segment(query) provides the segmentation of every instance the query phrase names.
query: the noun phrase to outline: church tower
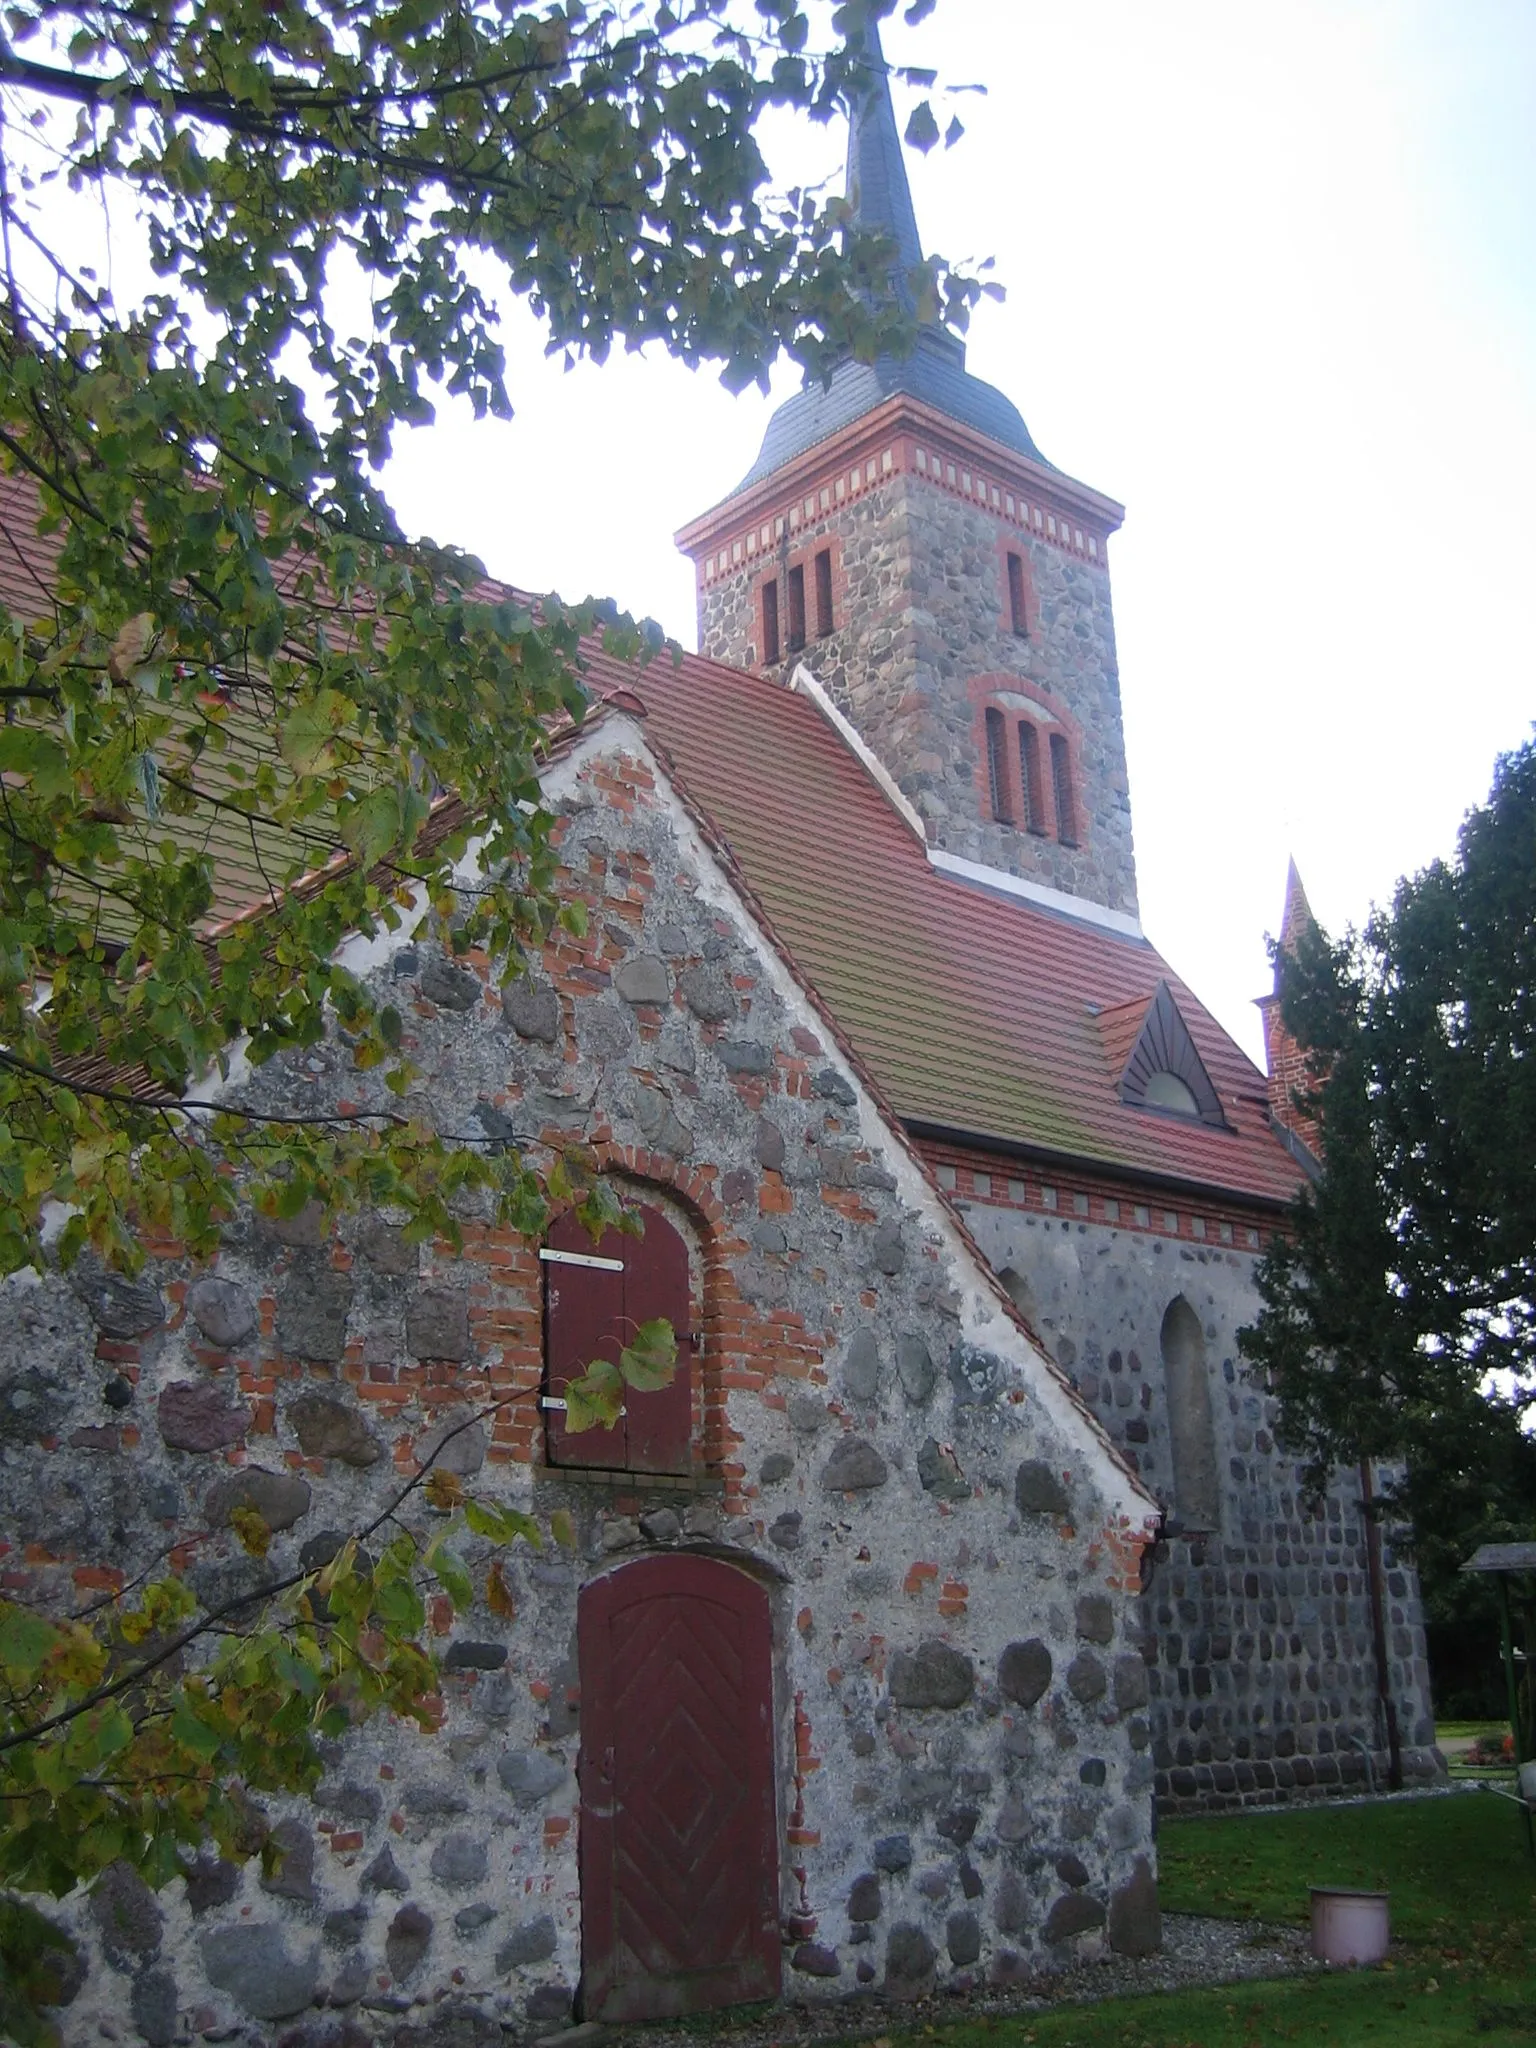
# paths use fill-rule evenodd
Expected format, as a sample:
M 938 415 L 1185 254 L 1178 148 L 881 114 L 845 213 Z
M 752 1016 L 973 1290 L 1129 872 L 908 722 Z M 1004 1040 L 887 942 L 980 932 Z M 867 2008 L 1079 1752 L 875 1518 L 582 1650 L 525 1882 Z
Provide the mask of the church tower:
M 774 412 L 756 463 L 731 495 L 676 536 L 696 567 L 700 652 L 790 679 L 803 663 L 885 766 L 923 818 L 933 858 L 942 866 L 979 865 L 1047 903 L 1063 896 L 1129 923 L 1139 914 L 1106 549 L 1124 508 L 1057 470 L 1039 452 L 1013 402 L 968 372 L 963 342 L 930 325 L 906 359 L 839 363 L 828 384 L 813 382 Z M 857 223 L 892 238 L 900 253 L 892 284 L 904 295 L 923 258 L 878 31 L 869 26 L 869 90 L 851 114 L 846 191 Z

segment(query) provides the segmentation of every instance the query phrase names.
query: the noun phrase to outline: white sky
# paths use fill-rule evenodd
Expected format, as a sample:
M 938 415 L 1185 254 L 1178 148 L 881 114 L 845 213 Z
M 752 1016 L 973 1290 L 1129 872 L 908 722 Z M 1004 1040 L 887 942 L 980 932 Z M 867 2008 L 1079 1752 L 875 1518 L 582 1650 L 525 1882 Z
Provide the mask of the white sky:
M 1256 1057 L 1262 1043 L 1250 999 L 1269 983 L 1262 935 L 1278 926 L 1287 856 L 1296 856 L 1315 911 L 1335 931 L 1389 895 L 1396 877 L 1451 847 L 1459 817 L 1486 794 L 1496 753 L 1522 741 L 1536 711 L 1530 641 L 1536 543 L 1536 5 L 1520 0 L 1116 0 L 943 0 L 922 28 L 887 27 L 887 55 L 989 87 L 956 103 L 969 132 L 956 149 L 910 165 L 924 243 L 952 258 L 994 256 L 1008 303 L 982 307 L 970 335 L 970 367 L 1009 392 L 1052 462 L 1127 503 L 1126 526 L 1110 547 L 1144 924 L 1167 956 Z M 494 572 L 528 587 L 609 594 L 694 645 L 693 572 L 671 546 L 673 530 L 730 491 L 753 461 L 770 405 L 653 356 L 561 373 L 519 313 L 507 331 L 520 414 L 506 427 L 451 415 L 402 441 L 390 485 L 405 525 L 473 548 Z M 785 183 L 837 170 L 843 134 L 784 128 L 769 138 Z

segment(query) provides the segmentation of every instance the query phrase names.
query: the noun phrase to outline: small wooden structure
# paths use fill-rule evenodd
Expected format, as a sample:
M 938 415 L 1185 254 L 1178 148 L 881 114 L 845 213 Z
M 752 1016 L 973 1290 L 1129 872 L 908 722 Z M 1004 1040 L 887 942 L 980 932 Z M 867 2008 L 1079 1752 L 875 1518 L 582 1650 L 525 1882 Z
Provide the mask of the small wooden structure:
M 1494 1573 L 1498 1579 L 1503 1657 L 1516 1768 L 1516 1792 L 1499 1792 L 1497 1796 L 1513 1799 L 1523 1810 L 1529 1850 L 1536 1857 L 1536 1827 L 1532 1821 L 1536 1808 L 1536 1762 L 1524 1755 L 1523 1733 L 1519 1709 L 1508 1582 L 1510 1574 L 1536 1574 L 1536 1541 L 1483 1544 L 1461 1568 L 1465 1572 Z

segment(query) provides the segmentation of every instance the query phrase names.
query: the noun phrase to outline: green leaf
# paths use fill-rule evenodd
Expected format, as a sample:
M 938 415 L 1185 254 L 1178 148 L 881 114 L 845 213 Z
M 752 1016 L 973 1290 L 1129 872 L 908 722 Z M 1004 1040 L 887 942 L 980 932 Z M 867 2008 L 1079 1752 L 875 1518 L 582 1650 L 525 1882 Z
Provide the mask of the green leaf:
M 461 1558 L 445 1544 L 436 1543 L 428 1548 L 425 1561 L 452 1602 L 457 1612 L 463 1612 L 474 1604 L 474 1587 L 469 1573 Z
M 473 1532 L 499 1545 L 504 1545 L 520 1538 L 537 1548 L 541 1542 L 541 1533 L 537 1522 L 522 1512 L 477 1499 L 466 1502 L 464 1511 L 466 1523 Z
M 908 144 L 926 154 L 939 140 L 940 132 L 930 104 L 925 100 L 920 102 L 913 108 L 905 130 L 905 139 Z
M 183 1747 L 204 1758 L 210 1758 L 218 1753 L 222 1745 L 222 1739 L 217 1731 L 199 1718 L 183 1699 L 173 1711 L 170 1725 L 173 1736 Z
M 670 1385 L 675 1375 L 677 1360 L 677 1342 L 672 1324 L 666 1318 L 656 1318 L 640 1325 L 632 1342 L 621 1351 L 619 1365 L 624 1381 L 638 1392 L 653 1392 Z
M 45 802 L 62 794 L 70 787 L 71 779 L 67 756 L 59 742 L 47 733 L 34 727 L 0 725 L 0 772 L 31 783 L 34 793 Z
M 594 1428 L 613 1429 L 623 1412 L 624 1381 L 618 1367 L 611 1362 L 601 1360 L 593 1362 L 582 1376 L 570 1380 L 565 1387 L 565 1430 L 567 1434 L 580 1434 Z
M 60 1631 L 39 1616 L 17 1606 L 6 1604 L 0 1607 L 0 1667 L 23 1681 L 31 1678 L 60 1639 Z
M 351 708 L 345 698 L 337 690 L 325 688 L 309 701 L 300 704 L 283 722 L 279 731 L 279 749 L 284 760 L 298 775 L 327 775 L 337 765 L 338 754 L 334 741 Z

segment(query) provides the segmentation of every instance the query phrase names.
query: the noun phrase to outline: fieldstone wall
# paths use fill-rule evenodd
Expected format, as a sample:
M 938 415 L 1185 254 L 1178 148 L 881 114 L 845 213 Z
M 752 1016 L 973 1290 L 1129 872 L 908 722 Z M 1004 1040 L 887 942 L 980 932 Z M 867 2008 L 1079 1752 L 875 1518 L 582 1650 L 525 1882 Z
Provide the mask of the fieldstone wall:
M 743 910 L 626 720 L 592 732 L 551 774 L 568 889 L 589 905 L 589 937 L 555 939 L 529 979 L 502 994 L 487 960 L 453 961 L 434 939 L 357 949 L 356 965 L 397 1003 L 421 1074 L 412 1101 L 441 1131 L 548 1160 L 570 1143 L 671 1216 L 695 1246 L 699 1323 L 692 1474 L 666 1481 L 553 1470 L 541 1463 L 538 1248 L 465 1211 L 463 1252 L 407 1244 L 389 1214 L 237 1221 L 210 1268 L 167 1246 L 131 1284 L 91 1266 L 10 1283 L 0 1346 L 0 1571 L 7 1596 L 62 1609 L 120 1586 L 174 1542 L 198 1597 L 212 1605 L 300 1562 L 317 1565 L 373 1516 L 449 1430 L 495 1399 L 526 1396 L 452 1438 L 445 1461 L 489 1495 L 537 1512 L 571 1511 L 576 1548 L 506 1556 L 515 1620 L 430 1604 L 444 1663 L 441 1724 L 429 1735 L 379 1719 L 330 1749 L 314 1801 L 270 1802 L 285 1858 L 273 1878 L 204 1855 L 159 1896 L 121 1869 L 63 1908 L 87 1967 L 63 2022 L 66 2041 L 282 2040 L 287 2048 L 381 2039 L 487 2041 L 570 2018 L 581 1971 L 576 1614 L 582 1584 L 648 1550 L 693 1546 L 759 1575 L 775 1604 L 785 1982 L 808 1994 L 1011 1980 L 1089 1943 L 1143 1953 L 1158 1940 L 1151 1829 L 1152 1736 L 1137 1589 L 1149 1503 L 996 1296 L 959 1226 Z M 370 1104 L 378 1085 L 337 1037 L 242 1084 L 255 1106 Z M 238 1549 L 227 1524 L 239 1504 L 255 1504 L 277 1535 L 264 1564 Z
M 1240 1356 L 1236 1332 L 1258 1314 L 1254 1252 L 980 1203 L 961 1202 L 976 1239 L 1114 1441 L 1169 1510 L 1166 1533 L 1152 1552 L 1145 1611 L 1157 1801 L 1161 1813 L 1263 1803 L 1320 1792 L 1366 1790 L 1368 1751 L 1377 1784 L 1386 1784 L 1389 1752 L 1380 1706 L 1359 1475 L 1340 1471 L 1321 1503 L 1309 1503 L 1275 1438 L 1278 1408 Z M 1161 1335 L 1169 1307 L 1182 1295 L 1203 1331 L 1220 1502 L 1216 1527 L 1185 1527 L 1174 1469 Z M 1384 1564 L 1390 1678 L 1408 1782 L 1431 1782 L 1444 1775 L 1434 1744 L 1427 1658 L 1415 1575 L 1386 1534 Z
M 834 547 L 836 631 L 785 657 L 786 675 L 801 660 L 817 676 L 923 815 L 933 845 L 1134 916 L 1138 913 L 1129 797 L 1108 571 L 1101 563 L 1077 558 L 916 473 L 897 471 L 859 497 L 809 519 L 779 545 L 699 588 L 699 651 L 729 664 L 754 667 L 762 661 L 761 590 L 774 577 L 782 594 L 790 561 L 809 562 L 820 547 Z M 1073 746 L 1080 845 L 1073 847 L 994 821 L 990 814 L 976 682 L 983 677 L 1008 709 L 1012 677 L 1024 678 L 1055 701 Z M 1006 618 L 1005 547 L 1026 557 L 1032 588 L 1029 636 L 1016 636 Z

